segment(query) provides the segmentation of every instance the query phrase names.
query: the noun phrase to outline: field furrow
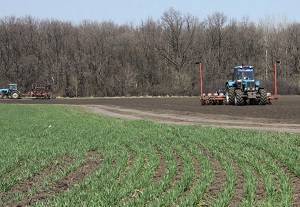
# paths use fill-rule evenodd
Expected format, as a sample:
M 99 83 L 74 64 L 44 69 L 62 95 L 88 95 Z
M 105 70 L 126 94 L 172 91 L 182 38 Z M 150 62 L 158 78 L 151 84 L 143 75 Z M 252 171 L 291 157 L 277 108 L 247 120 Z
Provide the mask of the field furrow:
M 134 185 L 136 186 L 134 190 L 128 193 L 127 195 L 134 195 L 134 191 L 136 191 L 140 196 L 133 197 L 128 199 L 128 202 L 124 202 L 126 206 L 144 206 L 152 202 L 159 197 L 162 192 L 167 188 L 171 181 L 173 175 L 174 175 L 175 171 L 171 169 L 171 167 L 175 161 L 173 163 L 173 157 L 169 157 L 171 154 L 163 147 L 159 147 L 155 145 L 157 144 L 152 144 L 150 148 L 150 145 L 145 153 L 148 154 L 149 158 L 148 162 L 149 162 L 147 166 L 143 166 L 148 169 L 144 169 L 142 182 L 140 176 L 134 180 L 136 181 Z M 161 157 L 162 155 L 162 159 L 166 161 L 165 166 L 166 169 L 164 177 L 163 175 L 159 181 L 154 179 L 161 162 L 160 163 Z M 138 190 L 142 188 L 142 191 Z M 161 155 L 158 154 L 160 151 Z
M 229 207 L 236 207 L 240 205 L 245 197 L 245 178 L 242 171 L 240 167 L 237 163 L 233 162 L 233 166 L 235 173 L 236 178 L 235 185 L 235 190 L 234 195 L 229 205 Z
M 213 169 L 211 164 L 209 160 L 199 149 L 198 144 L 192 143 L 192 142 L 187 144 L 186 148 L 188 149 L 187 152 L 190 156 L 192 161 L 191 164 L 193 164 L 193 168 L 194 174 L 189 185 L 183 193 L 179 195 L 179 197 L 174 205 L 175 206 L 196 206 L 203 198 L 208 187 L 212 182 L 213 178 Z
M 130 178 L 120 186 L 119 191 L 123 193 L 121 193 L 118 199 L 119 201 L 117 205 L 138 205 L 135 203 L 141 202 L 145 202 L 144 194 L 147 194 L 149 187 L 154 183 L 153 178 L 155 173 L 155 169 L 160 165 L 158 161 L 155 147 L 146 143 L 140 141 L 132 146 L 136 152 L 138 157 L 139 164 L 133 169 L 134 173 L 132 173 Z M 148 146 L 142 148 L 139 146 Z
M 246 143 L 253 148 L 263 151 L 264 153 L 274 159 L 274 163 L 281 168 L 284 172 L 289 178 L 289 182 L 292 188 L 293 194 L 293 202 L 292 200 L 293 206 L 300 206 L 300 177 L 290 170 L 286 164 L 284 164 L 282 160 L 278 160 L 281 158 L 277 155 L 285 152 L 283 151 L 282 151 L 279 153 L 275 153 L 275 152 L 261 146 L 251 143 Z
M 152 206 L 163 205 L 165 206 L 174 202 L 174 195 L 177 195 L 178 191 L 178 184 L 183 181 L 183 180 L 185 173 L 184 169 L 185 165 L 182 155 L 180 154 L 182 149 L 178 150 L 179 149 L 171 149 L 170 154 L 174 159 L 173 165 L 170 166 L 172 170 L 172 176 L 169 180 L 169 182 L 157 196 L 155 200 L 151 200 L 148 202 L 148 206 Z
M 156 148 L 156 154 L 159 158 L 159 166 L 157 168 L 153 177 L 154 181 L 157 182 L 161 181 L 161 179 L 165 176 L 166 170 L 166 162 L 164 157 L 160 149 L 158 148 Z
M 200 162 L 197 156 L 193 155 L 194 154 L 190 151 L 192 150 L 187 150 L 189 155 L 192 159 L 192 165 L 194 173 L 193 174 L 194 176 L 192 177 L 190 182 L 188 186 L 186 186 L 184 190 L 177 198 L 174 206 L 180 206 L 180 205 L 191 193 L 195 192 L 195 190 L 200 181 L 201 177 L 202 177 L 201 170 Z M 191 146 L 189 147 L 193 147 L 195 146 Z
M 200 162 L 197 157 L 193 156 L 192 157 L 193 167 L 194 171 L 194 175 L 195 175 L 192 180 L 191 184 L 186 188 L 184 193 L 180 196 L 184 196 L 188 194 L 194 189 L 197 184 L 197 183 L 201 176 L 201 169 Z
M 226 199 L 229 203 L 225 205 L 231 205 L 253 206 L 256 199 L 257 181 L 258 179 L 262 179 L 264 177 L 259 176 L 258 170 L 255 166 L 255 160 L 252 160 L 248 153 L 247 156 L 236 148 L 241 146 L 236 146 L 229 142 L 228 143 L 228 139 L 215 139 L 218 141 L 212 140 L 207 140 L 211 148 L 220 153 L 221 157 L 229 162 L 233 169 L 234 174 L 229 176 L 229 184 L 227 185 L 227 189 L 224 190 L 228 192 L 223 193 L 223 204 Z M 260 188 L 261 192 L 261 199 L 264 200 L 265 198 L 265 191 L 264 182 L 261 182 Z M 244 158 L 247 157 L 247 159 Z
M 256 172 L 255 175 L 256 173 L 257 184 L 256 186 L 255 199 L 258 203 L 263 202 L 261 201 L 265 200 L 266 196 L 266 191 L 263 179 L 262 178 L 259 173 Z
M 133 202 L 137 199 L 142 195 L 144 191 L 145 183 L 142 185 L 133 181 L 132 184 L 134 189 L 130 192 L 126 193 L 128 194 L 124 196 L 123 197 L 120 202 L 122 206 L 124 205 L 128 205 L 128 204 Z M 144 163 L 142 167 L 142 168 L 138 174 L 140 177 L 136 180 L 140 179 L 145 176 L 145 172 L 149 171 L 148 166 L 149 166 L 149 162 L 147 157 L 144 158 Z
M 172 188 L 172 187 L 177 186 L 175 185 L 179 183 L 178 182 L 182 179 L 184 168 L 184 163 L 182 159 L 181 155 L 177 154 L 179 153 L 175 151 L 177 150 L 174 150 L 173 153 L 176 160 L 176 174 L 171 183 L 170 187 Z
M 13 205 L 13 203 L 18 201 L 15 199 L 21 199 L 27 196 L 29 196 L 29 194 L 35 194 L 35 191 L 41 190 L 43 186 L 45 181 L 55 175 L 62 171 L 66 171 L 68 167 L 70 167 L 74 161 L 74 158 L 68 156 L 64 156 L 52 162 L 45 168 L 33 176 L 26 180 L 17 184 L 14 186 L 8 191 L 4 193 L 1 197 L 1 203 L 5 206 L 9 206 Z
M 135 159 L 136 159 L 134 154 L 136 154 L 128 147 L 126 147 L 127 152 L 128 150 L 128 154 L 127 163 L 125 169 L 121 172 L 120 173 L 116 180 L 117 180 L 118 184 L 119 182 L 120 184 L 127 175 L 130 171 L 133 165 L 134 165 Z
M 216 200 L 220 193 L 224 191 L 227 180 L 226 181 L 227 176 L 226 171 L 222 166 L 220 162 L 209 150 L 202 146 L 200 146 L 200 148 L 203 154 L 207 157 L 210 162 L 211 163 L 214 174 L 214 178 L 213 181 L 208 188 L 205 195 L 203 199 L 203 204 L 200 205 L 211 205 L 211 203 L 215 200 Z
M 291 192 L 288 178 L 281 167 L 277 165 L 277 160 L 264 150 L 258 148 L 251 144 L 251 145 L 240 140 L 231 140 L 231 145 L 236 146 L 235 150 L 237 151 L 243 149 L 245 154 L 247 155 L 247 160 L 250 161 L 251 166 L 255 168 L 263 177 L 266 189 L 267 199 L 264 203 L 272 203 L 273 206 L 276 203 L 284 205 L 286 203 L 290 203 L 291 197 Z M 242 145 L 245 146 L 245 143 L 247 147 L 242 147 Z
M 102 161 L 102 156 L 98 153 L 94 151 L 91 151 L 87 153 L 84 163 L 72 172 L 70 173 L 65 177 L 57 181 L 51 186 L 47 190 L 43 190 L 36 193 L 35 195 L 24 198 L 24 199 L 17 203 L 13 204 L 13 206 L 26 206 L 34 204 L 34 203 L 43 201 L 59 193 L 66 191 L 70 188 L 76 184 L 80 182 L 87 176 L 96 170 L 99 166 Z
M 293 194 L 293 198 L 292 203 L 294 207 L 296 207 L 300 206 L 300 177 L 299 177 L 290 171 L 287 166 L 286 166 L 282 163 L 278 163 L 284 171 L 289 178 L 290 184 L 292 187 Z

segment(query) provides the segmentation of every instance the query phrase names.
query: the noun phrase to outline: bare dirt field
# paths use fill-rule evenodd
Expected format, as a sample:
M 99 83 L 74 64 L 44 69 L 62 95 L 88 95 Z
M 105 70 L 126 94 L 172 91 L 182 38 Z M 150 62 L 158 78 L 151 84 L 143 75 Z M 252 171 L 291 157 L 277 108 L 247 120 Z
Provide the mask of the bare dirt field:
M 152 120 L 165 123 L 188 124 L 196 124 L 212 126 L 220 126 L 226 128 L 232 128 L 259 129 L 275 131 L 292 132 L 300 132 L 300 96 L 280 96 L 278 101 L 273 101 L 273 105 L 259 106 L 231 106 L 223 105 L 201 106 L 199 98 L 195 97 L 152 98 L 106 98 L 72 99 L 35 100 L 28 99 L 14 100 L 1 100 L 1 103 L 34 104 L 57 104 L 80 105 L 93 112 L 115 117 L 135 120 L 142 119 Z

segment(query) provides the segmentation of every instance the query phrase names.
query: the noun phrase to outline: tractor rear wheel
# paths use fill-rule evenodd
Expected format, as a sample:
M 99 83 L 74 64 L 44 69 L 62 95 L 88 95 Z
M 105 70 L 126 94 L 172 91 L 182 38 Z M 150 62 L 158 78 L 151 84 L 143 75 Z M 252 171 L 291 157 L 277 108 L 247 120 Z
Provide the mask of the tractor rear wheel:
M 8 99 L 8 95 L 6 94 L 2 94 L 1 97 L 3 99 Z
M 232 105 L 236 104 L 235 103 L 235 92 L 234 88 L 228 88 L 226 92 L 226 100 L 227 104 Z
M 239 89 L 237 90 L 235 90 L 235 105 L 240 105 L 238 106 L 243 105 L 245 104 L 245 102 L 242 96 L 243 94 L 243 92 Z
M 266 105 L 268 102 L 267 94 L 265 90 L 264 89 L 260 89 L 259 92 L 260 96 L 259 105 Z

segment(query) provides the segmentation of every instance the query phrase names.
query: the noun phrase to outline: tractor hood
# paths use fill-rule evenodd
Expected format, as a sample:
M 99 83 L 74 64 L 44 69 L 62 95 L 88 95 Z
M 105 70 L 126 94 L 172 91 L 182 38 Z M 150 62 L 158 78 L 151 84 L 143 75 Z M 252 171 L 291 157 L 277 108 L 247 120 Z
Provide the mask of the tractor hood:
M 260 86 L 260 81 L 258 80 L 239 80 L 245 85 L 253 85 L 254 84 L 256 86 Z
M 254 83 L 256 82 L 253 80 L 241 80 L 244 84 L 248 84 L 249 82 L 249 84 Z
M 257 90 L 257 87 L 259 87 L 259 82 L 257 86 L 257 81 L 253 80 L 242 80 L 242 84 L 244 89 L 247 91 L 251 90 L 253 91 Z
M 6 93 L 10 90 L 9 89 L 3 88 L 1 90 L 0 88 L 0 93 L 4 93 L 2 92 Z
M 255 88 L 255 81 L 253 80 L 242 80 L 243 85 L 247 87 L 250 87 L 254 86 Z

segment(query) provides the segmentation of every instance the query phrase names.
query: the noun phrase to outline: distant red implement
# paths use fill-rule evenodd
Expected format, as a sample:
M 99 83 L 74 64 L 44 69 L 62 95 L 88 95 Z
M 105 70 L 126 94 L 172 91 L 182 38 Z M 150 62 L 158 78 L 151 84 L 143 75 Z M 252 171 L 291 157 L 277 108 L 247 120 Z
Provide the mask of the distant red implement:
M 28 94 L 29 97 L 40 99 L 49 99 L 53 98 L 51 91 L 51 87 L 47 85 L 48 86 L 44 86 L 34 85 L 33 84 L 32 89 Z

